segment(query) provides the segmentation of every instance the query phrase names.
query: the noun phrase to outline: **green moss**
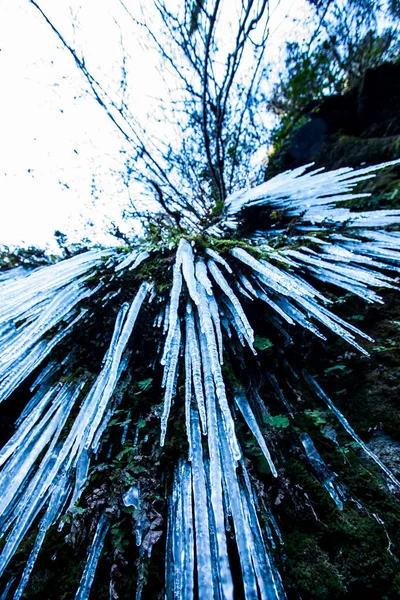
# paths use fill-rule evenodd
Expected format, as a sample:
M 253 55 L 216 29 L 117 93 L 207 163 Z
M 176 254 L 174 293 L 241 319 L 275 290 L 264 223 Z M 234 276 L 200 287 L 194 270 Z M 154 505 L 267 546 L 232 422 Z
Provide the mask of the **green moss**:
M 346 591 L 345 587 L 340 579 L 340 575 L 337 569 L 329 560 L 329 555 L 319 547 L 314 537 L 296 532 L 285 535 L 285 550 L 287 554 L 286 562 L 284 566 L 287 576 L 289 585 L 291 584 L 300 593 L 303 598 L 311 598 L 321 600 L 328 600 L 342 598 Z

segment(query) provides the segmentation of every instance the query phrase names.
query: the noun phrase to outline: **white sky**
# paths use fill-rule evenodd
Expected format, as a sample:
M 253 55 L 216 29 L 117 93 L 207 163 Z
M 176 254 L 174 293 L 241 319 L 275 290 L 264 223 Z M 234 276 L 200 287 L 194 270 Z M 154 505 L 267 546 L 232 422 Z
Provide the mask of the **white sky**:
M 108 241 L 102 233 L 109 221 L 118 220 L 127 199 L 121 181 L 115 173 L 122 167 L 124 156 L 120 153 L 122 140 L 105 113 L 85 91 L 85 81 L 67 51 L 63 49 L 56 36 L 28 0 L 0 0 L 0 70 L 2 85 L 0 99 L 0 244 L 15 245 L 23 244 L 43 246 L 50 244 L 54 247 L 53 234 L 56 229 L 66 232 L 72 241 L 87 237 L 103 242 Z M 117 0 L 38 0 L 39 4 L 69 42 L 81 49 L 90 67 L 103 84 L 117 91 L 120 74 L 121 49 L 120 38 L 122 31 L 125 51 L 131 58 L 129 63 L 130 101 L 131 111 L 139 118 L 145 120 L 151 97 L 158 95 L 160 82 L 156 70 L 157 56 L 143 49 L 137 36 L 125 29 L 129 24 Z M 271 57 L 282 56 L 284 41 L 298 35 L 296 21 L 306 9 L 305 0 L 272 0 L 271 5 L 271 35 L 269 50 Z M 98 196 L 91 195 L 94 175 Z M 80 28 L 72 29 L 75 15 Z M 121 29 L 113 21 L 118 19 Z

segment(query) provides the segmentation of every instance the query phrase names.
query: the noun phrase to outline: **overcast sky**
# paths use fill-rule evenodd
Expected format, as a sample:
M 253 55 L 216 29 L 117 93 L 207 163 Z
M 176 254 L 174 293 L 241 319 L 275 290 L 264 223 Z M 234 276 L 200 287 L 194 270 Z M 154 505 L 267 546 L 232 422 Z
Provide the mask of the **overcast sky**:
M 86 236 L 104 243 L 110 241 L 102 234 L 109 221 L 118 219 L 127 200 L 125 190 L 117 173 L 123 164 L 122 141 L 104 112 L 86 92 L 84 80 L 71 57 L 34 7 L 26 0 L 0 0 L 0 70 L 2 81 L 0 100 L 0 201 L 1 205 L 0 244 L 44 246 L 52 242 L 55 229 L 68 233 L 72 241 Z M 121 73 L 121 35 L 124 43 L 124 50 L 129 57 L 130 107 L 135 116 L 145 121 L 150 99 L 160 93 L 160 80 L 156 71 L 157 57 L 143 47 L 139 35 L 132 35 L 131 26 L 116 0 L 37 0 L 39 4 L 70 43 L 83 53 L 88 63 L 105 86 L 117 92 Z M 302 35 L 297 23 L 306 7 L 305 0 L 272 0 L 271 11 L 269 54 L 275 59 L 282 56 L 285 40 Z

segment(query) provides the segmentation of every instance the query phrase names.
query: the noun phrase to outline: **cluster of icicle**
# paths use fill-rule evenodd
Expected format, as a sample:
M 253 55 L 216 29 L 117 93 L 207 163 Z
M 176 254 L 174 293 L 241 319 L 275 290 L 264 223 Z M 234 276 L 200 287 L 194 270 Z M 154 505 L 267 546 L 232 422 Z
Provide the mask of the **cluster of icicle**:
M 304 173 L 313 163 L 291 170 L 284 172 L 262 184 L 251 189 L 239 190 L 226 199 L 226 214 L 220 224 L 211 226 L 208 230 L 215 235 L 222 235 L 226 229 L 236 229 L 243 209 L 259 206 L 284 211 L 289 217 L 301 217 L 302 221 L 317 224 L 339 225 L 346 223 L 356 228 L 373 227 L 384 227 L 398 223 L 400 216 L 400 210 L 383 210 L 359 212 L 352 212 L 348 209 L 338 208 L 337 203 L 369 196 L 368 193 L 351 193 L 358 182 L 374 177 L 375 172 L 382 168 L 399 164 L 400 160 L 396 160 L 355 170 L 347 167 L 326 172 L 321 168 Z
M 242 574 L 243 596 L 246 600 L 272 600 L 286 597 L 272 559 L 271 540 L 266 539 L 258 516 L 257 501 L 248 476 L 235 429 L 234 414 L 239 413 L 257 441 L 274 477 L 279 475 L 253 409 L 242 388 L 229 399 L 222 372 L 224 341 L 235 334 L 243 346 L 248 346 L 255 355 L 254 333 L 245 311 L 255 299 L 267 304 L 269 319 L 285 336 L 297 324 L 324 338 L 323 327 L 334 332 L 365 353 L 356 336 L 370 338 L 327 308 L 328 300 L 302 276 L 306 274 L 363 297 L 369 302 L 382 301 L 373 288 L 394 287 L 393 279 L 381 272 L 395 270 L 400 260 L 399 234 L 378 229 L 400 219 L 394 210 L 346 217 L 347 231 L 330 229 L 324 240 L 309 236 L 316 249 L 296 243 L 296 249 L 275 250 L 256 240 L 264 258 L 257 258 L 240 243 L 223 257 L 212 247 L 202 252 L 182 236 L 176 250 L 170 296 L 154 323 L 164 331 L 165 341 L 162 353 L 164 403 L 161 418 L 161 446 L 165 441 L 170 411 L 176 392 L 179 373 L 184 374 L 185 390 L 184 402 L 189 453 L 176 465 L 170 505 L 166 557 L 166 596 L 170 599 L 233 599 L 234 593 L 228 547 L 228 532 L 232 527 Z M 57 382 L 64 366 L 52 362 L 51 351 L 83 319 L 91 319 L 81 302 L 91 297 L 100 298 L 104 306 L 111 297 L 104 282 L 93 289 L 84 283 L 104 261 L 123 289 L 124 275 L 152 255 L 139 246 L 122 257 L 114 251 L 89 251 L 59 263 L 29 272 L 20 268 L 9 271 L 0 278 L 0 402 L 9 397 L 27 377 L 45 363 L 30 390 L 34 394 L 17 421 L 15 433 L 0 452 L 0 536 L 6 538 L 0 557 L 1 576 L 28 531 L 40 514 L 37 536 L 13 598 L 21 598 L 47 532 L 79 499 L 86 484 L 91 459 L 99 449 L 101 439 L 115 409 L 113 391 L 131 361 L 130 338 L 142 304 L 155 295 L 152 281 L 143 281 L 130 303 L 122 304 L 117 315 L 112 338 L 95 381 Z M 252 190 L 234 195 L 227 203 L 228 218 L 223 228 L 230 227 L 244 206 L 259 205 L 278 207 L 318 224 L 328 219 L 341 225 L 344 220 L 332 204 L 349 197 L 347 193 L 356 182 L 369 176 L 371 169 L 302 175 L 300 170 L 286 173 Z M 110 522 L 104 514 L 98 523 L 76 598 L 82 600 L 88 599 L 96 568 Z M 307 433 L 300 440 L 315 472 L 340 510 L 344 497 Z M 355 433 L 351 425 L 308 374 L 305 378 L 349 433 L 384 471 L 393 484 L 400 486 L 396 478 Z
M 38 533 L 13 599 L 19 599 L 22 595 L 49 527 L 57 520 L 68 503 L 71 507 L 78 501 L 87 478 L 91 455 L 97 451 L 104 430 L 111 417 L 110 401 L 121 374 L 126 368 L 128 355 L 123 356 L 140 308 L 152 285 L 144 282 L 130 305 L 125 302 L 121 307 L 116 319 L 113 335 L 99 375 L 86 392 L 87 382 L 84 378 L 79 383 L 62 383 L 50 384 L 56 365 L 51 361 L 31 386 L 31 392 L 37 390 L 18 420 L 16 432 L 0 452 L 0 490 L 0 535 L 7 535 L 0 557 L 0 571 L 1 575 L 37 516 L 42 512 Z M 56 343 L 63 338 L 82 315 L 81 310 L 76 314 L 77 306 L 82 299 L 99 290 L 87 290 L 83 283 L 102 256 L 103 252 L 88 252 L 61 263 L 35 271 L 30 275 L 7 280 L 0 288 L 0 294 L 3 300 L 0 317 L 2 323 L 1 356 L 2 381 L 0 399 L 4 400 L 15 388 L 21 379 L 27 377 L 47 356 Z M 63 326 L 50 341 L 40 340 L 42 336 L 60 322 Z M 90 591 L 89 583 L 82 583 L 76 598 L 87 598 Z M 64 427 L 73 411 L 78 413 L 66 436 Z M 91 582 L 91 575 L 85 571 L 83 577 Z

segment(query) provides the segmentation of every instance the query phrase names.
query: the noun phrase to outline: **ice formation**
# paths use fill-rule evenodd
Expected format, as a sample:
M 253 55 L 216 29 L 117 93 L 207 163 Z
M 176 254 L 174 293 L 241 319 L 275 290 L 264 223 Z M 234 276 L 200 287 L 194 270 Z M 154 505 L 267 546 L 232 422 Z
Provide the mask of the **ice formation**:
M 77 384 L 59 384 L 49 389 L 44 381 L 35 396 L 37 403 L 21 422 L 16 432 L 2 450 L 0 480 L 3 492 L 0 509 L 0 525 L 2 534 L 8 533 L 0 558 L 0 575 L 4 571 L 27 531 L 41 510 L 45 510 L 35 544 L 18 588 L 17 597 L 22 593 L 46 533 L 60 514 L 71 494 L 76 502 L 87 479 L 90 456 L 95 447 L 96 435 L 107 410 L 112 394 L 124 368 L 126 368 L 122 356 L 131 335 L 138 313 L 151 285 L 142 283 L 131 305 L 124 304 L 118 313 L 112 338 L 100 373 L 89 391 L 81 401 L 76 417 L 67 435 L 64 428 L 87 382 L 84 378 Z
M 20 580 L 8 582 L 2 597 L 21 598 L 50 527 L 78 503 L 90 478 L 90 466 L 119 402 L 118 383 L 134 375 L 134 330 L 146 298 L 152 300 L 152 321 L 163 339 L 160 355 L 154 354 L 163 367 L 160 419 L 160 444 L 165 445 L 173 402 L 183 407 L 189 453 L 175 464 L 169 507 L 166 555 L 166 599 L 233 599 L 235 593 L 227 529 L 231 529 L 241 570 L 245 600 L 272 600 L 286 598 L 273 558 L 274 538 L 268 525 L 266 536 L 260 521 L 260 507 L 244 460 L 235 422 L 236 417 L 255 439 L 273 477 L 279 477 L 279 457 L 270 444 L 260 414 L 268 415 L 268 406 L 224 377 L 224 353 L 240 342 L 248 355 L 257 354 L 251 307 L 257 302 L 263 305 L 266 317 L 288 341 L 292 331 L 301 326 L 322 339 L 331 331 L 364 353 L 363 340 L 371 340 L 362 331 L 337 316 L 329 298 L 318 289 L 318 281 L 364 298 L 368 302 L 383 302 L 376 290 L 396 287 L 395 275 L 400 261 L 400 234 L 383 228 L 400 221 L 400 211 L 351 212 L 336 205 L 342 201 L 361 196 L 352 192 L 354 185 L 385 165 L 357 170 L 341 169 L 328 173 L 295 169 L 252 189 L 237 193 L 227 199 L 224 216 L 205 232 L 211 240 L 209 248 L 183 234 L 173 249 L 138 245 L 122 256 L 114 250 L 92 250 L 55 264 L 29 271 L 18 267 L 0 275 L 0 401 L 6 401 L 26 381 L 31 385 L 27 403 L 16 423 L 15 431 L 0 452 L 0 535 L 5 539 L 0 556 L 0 574 L 4 573 L 22 541 L 39 519 L 36 536 Z M 96 376 L 84 373 L 75 379 L 64 378 L 71 361 L 69 336 L 92 319 L 91 305 L 113 314 L 113 329 Z M 260 211 L 280 210 L 288 217 L 299 217 L 285 245 L 276 248 L 268 243 L 273 232 L 261 231 L 229 245 L 229 250 L 220 250 L 219 238 L 239 227 L 247 211 L 256 205 Z M 124 284 L 141 263 L 169 251 L 172 274 L 168 297 L 164 290 L 158 297 L 156 282 L 137 280 L 135 293 L 127 300 Z M 100 514 L 76 595 L 78 600 L 87 600 L 112 517 Z M 344 502 L 339 484 L 306 432 L 299 437 L 312 471 L 341 510 Z M 311 376 L 304 372 L 306 382 L 333 413 L 347 432 L 384 472 L 394 486 L 400 487 L 400 482 L 359 437 L 349 423 Z M 135 482 L 120 498 L 124 506 L 139 510 L 141 506 L 141 487 Z M 273 373 L 264 374 L 291 418 L 296 414 Z M 126 444 L 134 420 L 128 412 L 119 444 Z M 267 509 L 269 523 L 282 541 L 272 514 Z M 137 543 L 145 554 L 141 530 Z M 64 353 L 62 361 L 53 353 L 61 348 Z M 139 430 L 137 425 L 133 442 L 136 447 Z
M 100 557 L 107 531 L 109 527 L 109 522 L 106 516 L 103 514 L 100 518 L 96 530 L 89 552 L 88 558 L 84 570 L 79 587 L 75 596 L 75 600 L 88 600 L 98 562 Z
M 343 503 L 341 497 L 343 494 L 340 487 L 335 482 L 335 476 L 326 465 L 316 448 L 311 438 L 307 433 L 303 432 L 300 436 L 300 440 L 304 448 L 307 457 L 320 480 L 327 491 L 339 509 L 339 510 L 343 510 Z

